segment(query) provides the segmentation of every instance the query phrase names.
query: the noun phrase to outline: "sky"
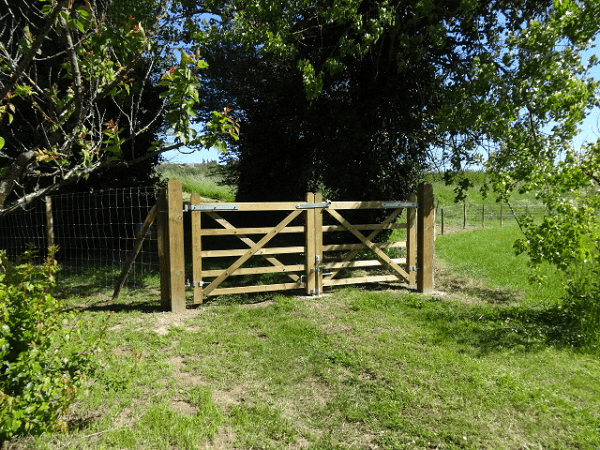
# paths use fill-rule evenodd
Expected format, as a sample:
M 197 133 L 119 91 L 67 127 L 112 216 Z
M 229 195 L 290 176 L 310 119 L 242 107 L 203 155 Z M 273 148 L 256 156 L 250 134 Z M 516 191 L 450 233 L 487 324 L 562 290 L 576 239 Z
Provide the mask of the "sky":
M 178 164 L 189 164 L 202 163 L 204 160 L 209 161 L 218 161 L 219 157 L 219 151 L 213 148 L 189 153 L 185 153 L 177 151 L 166 152 L 164 155 L 166 162 Z M 580 149 L 582 145 L 587 142 L 594 142 L 600 138 L 600 110 L 596 107 L 588 116 L 584 122 L 580 126 L 581 131 L 574 141 L 573 145 L 575 149 Z M 600 80 L 600 65 L 593 68 L 591 75 L 597 80 Z M 600 49 L 595 48 L 587 55 L 583 55 L 588 57 L 595 53 L 600 60 Z

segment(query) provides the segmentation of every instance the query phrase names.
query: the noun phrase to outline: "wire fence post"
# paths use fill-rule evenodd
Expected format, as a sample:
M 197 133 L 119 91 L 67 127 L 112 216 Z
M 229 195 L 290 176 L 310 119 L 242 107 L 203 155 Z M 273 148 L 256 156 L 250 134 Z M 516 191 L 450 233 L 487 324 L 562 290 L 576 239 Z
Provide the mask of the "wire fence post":
M 422 293 L 430 293 L 433 289 L 433 269 L 434 247 L 434 203 L 433 188 L 431 184 L 423 181 L 418 187 L 418 195 L 417 232 L 418 235 L 417 240 L 417 290 Z
M 482 207 L 482 228 L 485 228 L 485 204 L 483 204 Z
M 45 199 L 46 224 L 47 240 L 47 248 L 52 248 L 55 244 L 54 227 L 52 209 L 52 200 L 50 196 L 46 196 Z

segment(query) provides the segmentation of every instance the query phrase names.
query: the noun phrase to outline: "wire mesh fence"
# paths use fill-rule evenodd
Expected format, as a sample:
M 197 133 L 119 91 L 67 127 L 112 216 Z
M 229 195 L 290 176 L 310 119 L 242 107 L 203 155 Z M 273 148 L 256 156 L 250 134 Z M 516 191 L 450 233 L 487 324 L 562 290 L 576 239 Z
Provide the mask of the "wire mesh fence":
M 437 234 L 443 234 L 461 229 L 491 226 L 502 226 L 516 223 L 516 219 L 525 215 L 531 215 L 534 219 L 541 217 L 545 214 L 546 210 L 545 206 L 535 205 L 513 205 L 509 206 L 504 204 L 491 205 L 477 204 L 458 204 L 436 208 L 436 224 Z
M 11 259 L 23 254 L 29 244 L 35 245 L 40 257 L 44 257 L 49 245 L 57 245 L 59 249 L 56 256 L 60 269 L 58 275 L 59 284 L 73 287 L 84 293 L 112 293 L 127 257 L 135 245 L 136 235 L 149 211 L 156 202 L 158 191 L 154 186 L 108 190 L 91 193 L 78 193 L 57 195 L 35 202 L 24 209 L 0 219 L 0 248 L 5 250 Z M 158 281 L 159 266 L 155 226 L 146 236 L 143 246 L 130 271 L 126 287 L 137 288 Z

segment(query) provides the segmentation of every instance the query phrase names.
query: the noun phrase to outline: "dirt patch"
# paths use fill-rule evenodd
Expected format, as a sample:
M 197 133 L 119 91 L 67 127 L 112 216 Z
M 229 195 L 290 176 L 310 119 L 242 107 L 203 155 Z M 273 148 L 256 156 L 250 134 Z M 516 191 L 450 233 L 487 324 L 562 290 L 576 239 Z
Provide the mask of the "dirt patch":
M 207 440 L 200 445 L 200 450 L 222 450 L 235 448 L 234 444 L 236 437 L 235 433 L 228 427 L 223 427 L 216 435 L 214 439 L 210 440 Z
M 433 295 L 455 300 L 470 303 L 507 303 L 520 300 L 521 295 L 519 292 L 504 288 L 491 288 L 479 280 L 458 275 L 450 269 L 438 264 L 435 268 L 435 283 L 436 291 Z
M 180 399 L 172 401 L 171 406 L 173 410 L 183 415 L 192 417 L 196 414 L 197 410 L 194 406 L 187 402 Z

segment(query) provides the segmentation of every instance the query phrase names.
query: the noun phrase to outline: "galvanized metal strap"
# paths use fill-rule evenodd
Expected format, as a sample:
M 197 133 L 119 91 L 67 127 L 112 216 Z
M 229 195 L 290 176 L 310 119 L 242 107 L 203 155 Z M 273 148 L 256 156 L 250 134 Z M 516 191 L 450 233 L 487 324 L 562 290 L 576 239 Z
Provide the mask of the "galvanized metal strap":
M 413 207 L 418 207 L 418 203 L 416 202 L 382 202 L 382 206 L 385 207 L 393 208 L 397 208 L 404 207 L 402 208 Z
M 193 211 L 212 211 L 217 210 L 228 211 L 239 210 L 239 205 L 221 205 L 217 204 L 197 205 L 190 205 L 186 204 L 184 208 L 184 212 Z
M 323 208 L 327 208 L 332 204 L 331 200 L 327 200 L 327 201 L 320 203 L 307 203 L 295 205 L 297 209 L 312 209 Z

